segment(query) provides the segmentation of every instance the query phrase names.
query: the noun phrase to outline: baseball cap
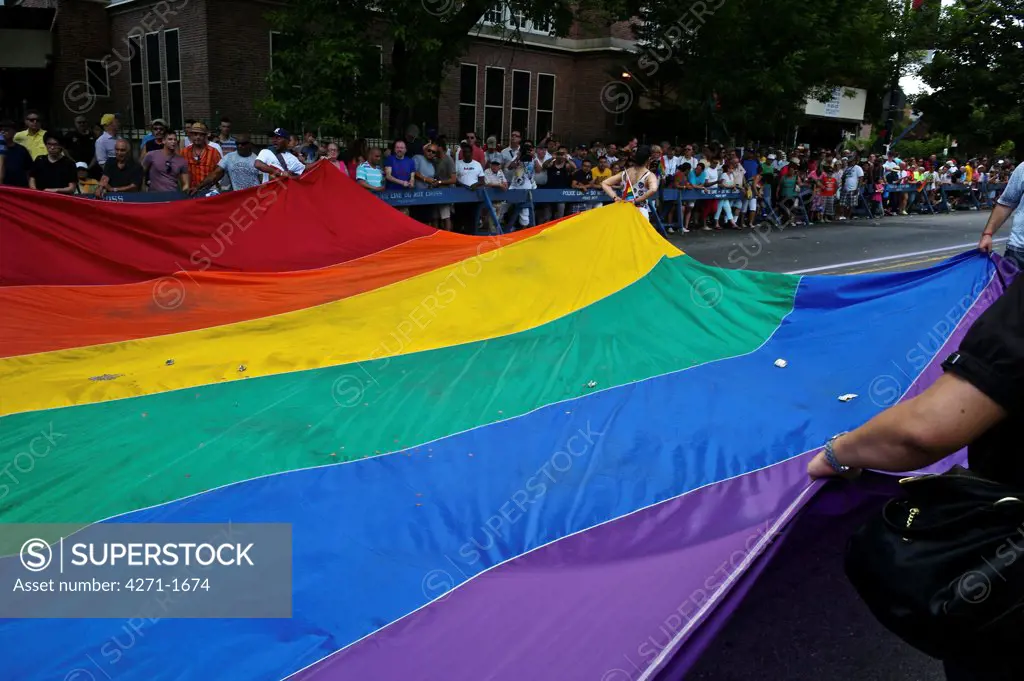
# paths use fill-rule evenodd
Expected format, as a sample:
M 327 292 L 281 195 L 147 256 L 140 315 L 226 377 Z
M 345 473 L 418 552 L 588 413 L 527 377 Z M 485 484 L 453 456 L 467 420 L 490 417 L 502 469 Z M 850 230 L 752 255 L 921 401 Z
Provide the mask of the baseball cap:
M 77 169 L 88 169 L 88 165 L 84 162 L 78 161 L 75 165 Z
M 116 115 L 111 113 L 103 115 L 100 120 L 101 126 L 105 126 L 110 124 L 116 119 Z
M 161 118 L 157 118 L 151 121 L 151 127 L 156 125 L 158 124 L 164 126 L 166 129 L 167 125 L 167 124 L 165 120 Z
M 491 159 L 489 163 L 491 165 L 500 165 L 501 163 L 502 162 L 498 159 Z
M 468 140 L 463 138 L 460 142 L 460 147 L 470 147 L 472 146 Z
M 776 156 L 774 153 L 770 153 L 767 157 L 768 160 L 776 160 Z
M 290 136 L 289 132 L 285 129 L 281 127 L 276 127 L 270 134 L 271 137 L 289 138 Z

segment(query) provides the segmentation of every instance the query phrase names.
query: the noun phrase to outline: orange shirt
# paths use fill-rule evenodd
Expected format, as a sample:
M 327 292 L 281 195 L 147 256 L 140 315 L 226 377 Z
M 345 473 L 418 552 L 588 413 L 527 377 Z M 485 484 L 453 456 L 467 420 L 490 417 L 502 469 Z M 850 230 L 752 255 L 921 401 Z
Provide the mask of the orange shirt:
M 221 159 L 220 153 L 212 147 L 207 145 L 201 153 L 197 156 L 195 146 L 190 146 L 182 152 L 188 163 L 189 180 L 191 185 L 195 186 L 202 182 L 213 170 L 217 165 Z

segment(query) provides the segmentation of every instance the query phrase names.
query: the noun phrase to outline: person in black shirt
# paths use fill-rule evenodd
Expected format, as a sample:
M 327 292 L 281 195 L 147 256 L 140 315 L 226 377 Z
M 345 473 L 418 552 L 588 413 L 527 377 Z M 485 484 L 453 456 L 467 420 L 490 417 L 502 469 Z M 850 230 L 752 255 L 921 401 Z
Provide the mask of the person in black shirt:
M 8 186 L 23 187 L 27 188 L 29 184 L 29 171 L 32 164 L 32 160 L 29 151 L 23 146 L 13 141 L 16 133 L 16 127 L 13 121 L 5 120 L 0 123 L 0 131 L 5 139 L 3 179 L 3 184 Z
M 959 349 L 943 362 L 944 375 L 919 396 L 888 409 L 854 431 L 831 439 L 834 461 L 843 466 L 898 472 L 919 470 L 967 446 L 970 471 L 993 481 L 1017 487 L 1024 486 L 1024 458 L 1021 453 L 1018 430 L 1024 411 L 1024 276 L 1018 276 L 1005 292 L 971 325 Z M 1006 660 L 983 659 L 967 662 L 945 662 L 948 681 L 1009 681 L 1020 677 L 1015 665 Z M 807 465 L 812 479 L 841 474 L 821 452 Z
M 141 164 L 147 154 L 153 151 L 164 149 L 164 138 L 166 134 L 167 124 L 163 119 L 158 118 L 153 120 L 151 124 L 152 136 L 147 136 L 140 152 L 139 163 Z
M 561 190 L 570 189 L 573 175 L 576 170 L 575 164 L 569 162 L 567 146 L 560 145 L 552 157 L 545 161 L 543 166 L 547 173 L 547 183 L 544 188 Z M 565 203 L 552 204 L 552 218 L 561 218 L 565 212 Z
M 143 180 L 143 174 L 141 166 L 130 157 L 129 145 L 126 140 L 118 139 L 115 146 L 115 156 L 106 162 L 100 184 L 96 191 L 96 196 L 101 199 L 107 192 L 136 192 L 140 190 Z
M 80 115 L 75 117 L 75 129 L 66 135 L 63 144 L 66 155 L 74 162 L 83 162 L 90 166 L 94 166 L 95 156 L 95 144 L 96 138 L 89 129 L 88 120 Z
M 64 154 L 60 138 L 55 133 L 46 133 L 44 140 L 47 151 L 47 155 L 38 157 L 33 163 L 30 176 L 30 188 L 50 192 L 65 194 L 75 194 L 77 179 L 77 171 L 73 161 Z

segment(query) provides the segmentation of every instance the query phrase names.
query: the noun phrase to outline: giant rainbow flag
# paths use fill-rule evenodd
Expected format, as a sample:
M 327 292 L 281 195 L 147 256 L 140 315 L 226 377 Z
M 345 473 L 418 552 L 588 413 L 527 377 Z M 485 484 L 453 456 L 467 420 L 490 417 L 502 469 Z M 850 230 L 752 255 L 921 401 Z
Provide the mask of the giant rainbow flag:
M 40 431 L 62 435 L 0 499 L 1 522 L 285 522 L 293 526 L 293 616 L 289 619 L 163 620 L 130 640 L 124 622 L 109 619 L 1 621 L 3 678 L 50 681 L 84 669 L 81 679 L 323 681 L 629 680 L 678 678 L 740 597 L 786 525 L 814 495 L 805 464 L 825 440 L 928 386 L 973 319 L 1002 291 L 991 260 L 973 252 L 909 273 L 848 276 L 796 276 L 706 267 L 665 242 L 629 204 L 611 205 L 510 235 L 476 238 L 431 230 L 394 211 L 325 165 L 298 180 L 191 202 L 125 205 L 0 189 L 0 453 L 6 462 Z M 111 662 L 111 640 L 126 652 Z

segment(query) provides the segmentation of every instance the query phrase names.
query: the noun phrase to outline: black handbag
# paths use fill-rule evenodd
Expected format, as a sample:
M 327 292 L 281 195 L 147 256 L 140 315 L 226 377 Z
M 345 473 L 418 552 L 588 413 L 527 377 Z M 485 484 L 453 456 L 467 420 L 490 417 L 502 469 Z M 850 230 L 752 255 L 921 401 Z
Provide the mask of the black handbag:
M 1024 492 L 978 476 L 958 465 L 945 474 L 901 479 L 902 496 L 888 501 L 879 515 L 872 518 L 849 539 L 845 560 L 846 575 L 877 619 L 888 629 L 919 650 L 937 659 L 957 659 L 968 649 L 973 656 L 992 650 L 1004 655 L 1018 649 L 1024 635 Z

